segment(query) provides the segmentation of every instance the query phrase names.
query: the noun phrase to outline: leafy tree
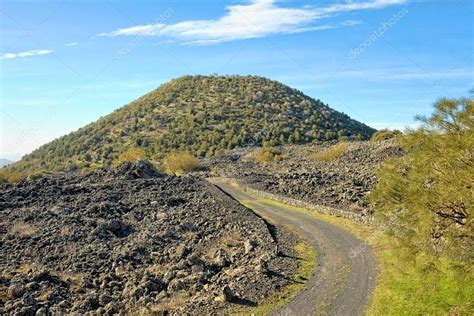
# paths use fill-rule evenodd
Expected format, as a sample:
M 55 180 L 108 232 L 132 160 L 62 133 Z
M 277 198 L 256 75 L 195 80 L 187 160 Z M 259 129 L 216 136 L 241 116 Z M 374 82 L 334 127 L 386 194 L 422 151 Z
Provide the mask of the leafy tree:
M 424 252 L 439 256 L 445 255 L 459 260 L 472 261 L 474 257 L 472 245 L 474 228 L 472 219 L 474 206 L 474 172 L 474 100 L 465 98 L 459 99 L 442 99 L 435 103 L 435 111 L 429 118 L 418 117 L 424 124 L 420 129 L 410 131 L 399 137 L 399 141 L 405 152 L 404 156 L 386 161 L 378 173 L 378 184 L 370 199 L 378 217 L 383 222 L 412 249 L 418 252 Z

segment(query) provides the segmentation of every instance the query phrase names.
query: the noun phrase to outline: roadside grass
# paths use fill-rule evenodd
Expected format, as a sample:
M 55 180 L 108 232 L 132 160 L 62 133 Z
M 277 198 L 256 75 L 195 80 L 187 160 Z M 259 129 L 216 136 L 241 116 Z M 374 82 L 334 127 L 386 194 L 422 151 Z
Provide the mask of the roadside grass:
M 373 248 L 378 262 L 378 273 L 376 286 L 370 303 L 366 311 L 366 315 L 474 315 L 474 272 L 471 268 L 451 260 L 443 259 L 436 260 L 423 254 L 416 256 L 411 255 L 411 251 L 402 245 L 397 238 L 376 229 L 341 218 L 319 213 L 302 208 L 292 206 L 252 195 L 255 199 L 268 204 L 287 208 L 322 220 L 348 230 Z M 364 244 L 360 245 L 361 252 L 365 250 Z M 237 186 L 244 192 L 244 188 Z
M 300 258 L 300 264 L 297 272 L 293 277 L 294 283 L 283 287 L 280 291 L 273 293 L 263 300 L 257 306 L 248 308 L 234 308 L 230 310 L 230 314 L 237 315 L 265 315 L 272 311 L 289 303 L 303 288 L 307 280 L 312 276 L 316 263 L 316 253 L 314 249 L 305 238 L 300 235 L 294 228 L 288 225 L 282 225 L 263 215 L 252 209 L 252 207 L 243 201 L 238 201 L 243 205 L 252 210 L 271 224 L 283 226 L 292 233 L 298 236 L 299 242 L 293 247 L 297 257 Z

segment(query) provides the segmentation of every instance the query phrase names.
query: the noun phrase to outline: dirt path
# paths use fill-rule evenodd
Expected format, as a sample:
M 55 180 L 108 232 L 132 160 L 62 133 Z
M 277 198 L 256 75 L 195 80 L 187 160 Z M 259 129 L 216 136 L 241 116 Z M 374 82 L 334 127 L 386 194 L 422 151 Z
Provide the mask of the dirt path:
M 269 217 L 282 224 L 290 225 L 296 228 L 300 234 L 307 238 L 317 253 L 317 264 L 313 275 L 307 282 L 304 289 L 286 306 L 271 313 L 273 315 L 362 315 L 367 305 L 374 287 L 376 275 L 376 263 L 372 249 L 364 245 L 362 241 L 349 232 L 326 222 L 282 206 L 271 204 L 256 198 L 224 182 L 211 181 L 224 191 L 262 215 Z M 359 253 L 356 249 L 363 249 Z

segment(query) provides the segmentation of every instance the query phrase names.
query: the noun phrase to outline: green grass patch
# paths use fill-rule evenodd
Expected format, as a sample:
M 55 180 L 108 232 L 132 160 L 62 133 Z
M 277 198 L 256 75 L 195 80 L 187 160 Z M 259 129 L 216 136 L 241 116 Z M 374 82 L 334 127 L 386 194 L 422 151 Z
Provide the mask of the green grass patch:
M 341 218 L 319 213 L 302 208 L 292 206 L 252 195 L 253 198 L 267 204 L 283 207 L 320 219 L 350 231 L 362 240 L 366 241 L 374 250 L 378 263 L 379 273 L 373 296 L 365 315 L 474 315 L 474 274 L 472 267 L 468 267 L 464 264 L 449 259 L 437 259 L 423 254 L 415 255 L 395 237 L 370 227 Z

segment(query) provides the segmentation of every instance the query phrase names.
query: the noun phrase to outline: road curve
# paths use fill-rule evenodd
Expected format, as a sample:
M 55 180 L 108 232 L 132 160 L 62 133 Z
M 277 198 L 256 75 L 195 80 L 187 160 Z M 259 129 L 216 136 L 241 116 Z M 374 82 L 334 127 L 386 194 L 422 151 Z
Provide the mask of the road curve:
M 376 273 L 376 262 L 372 249 L 350 232 L 321 220 L 283 206 L 267 203 L 223 181 L 213 180 L 212 182 L 233 197 L 258 213 L 270 218 L 279 223 L 292 226 L 303 236 L 308 239 L 309 243 L 315 248 L 317 255 L 317 264 L 312 276 L 307 282 L 303 290 L 287 305 L 271 313 L 271 315 L 362 315 L 368 303 L 375 285 Z

